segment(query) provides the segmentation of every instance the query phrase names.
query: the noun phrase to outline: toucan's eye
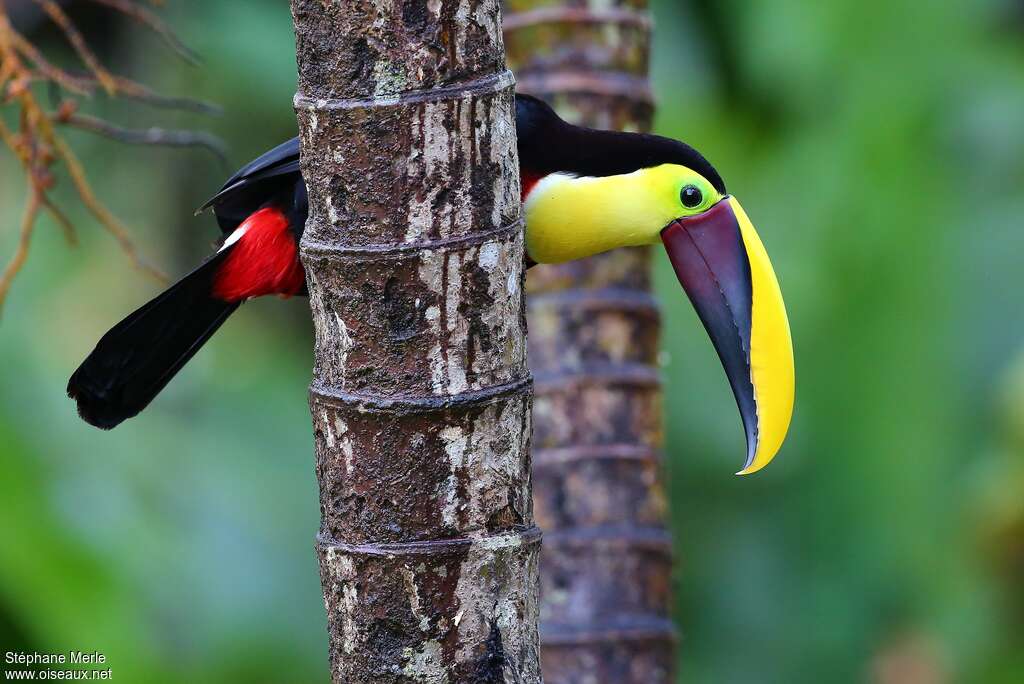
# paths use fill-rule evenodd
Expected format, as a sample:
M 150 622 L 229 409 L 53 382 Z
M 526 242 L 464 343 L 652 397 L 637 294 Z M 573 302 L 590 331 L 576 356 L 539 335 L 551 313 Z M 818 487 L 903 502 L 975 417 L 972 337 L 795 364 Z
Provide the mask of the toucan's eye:
M 704 200 L 703 194 L 697 186 L 691 184 L 683 187 L 681 194 L 681 201 L 684 207 L 692 209 L 700 206 Z

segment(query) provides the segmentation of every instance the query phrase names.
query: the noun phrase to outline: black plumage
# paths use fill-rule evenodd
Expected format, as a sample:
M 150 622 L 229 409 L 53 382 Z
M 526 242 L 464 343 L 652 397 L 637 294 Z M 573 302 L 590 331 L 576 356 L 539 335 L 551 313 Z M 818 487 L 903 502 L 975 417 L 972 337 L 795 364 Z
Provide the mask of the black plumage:
M 535 177 L 561 172 L 577 176 L 603 177 L 628 173 L 665 164 L 674 164 L 684 166 L 702 175 L 722 194 L 726 194 L 725 184 L 719 173 L 704 156 L 685 143 L 655 135 L 598 130 L 573 125 L 563 121 L 552 108 L 540 99 L 522 94 L 517 96 L 516 116 L 519 157 L 524 171 Z

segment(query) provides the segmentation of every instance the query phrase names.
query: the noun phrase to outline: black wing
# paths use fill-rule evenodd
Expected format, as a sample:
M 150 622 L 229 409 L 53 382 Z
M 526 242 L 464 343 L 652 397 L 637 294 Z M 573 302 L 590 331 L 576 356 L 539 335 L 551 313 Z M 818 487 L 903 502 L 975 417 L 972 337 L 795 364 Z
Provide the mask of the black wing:
M 213 208 L 220 227 L 225 235 L 230 234 L 243 221 L 254 212 L 270 203 L 279 203 L 285 209 L 300 213 L 306 211 L 306 195 L 299 164 L 299 139 L 295 137 L 266 152 L 233 174 L 214 195 L 198 209 L 197 213 Z M 542 148 L 552 123 L 561 123 L 556 114 L 543 101 L 527 95 L 518 95 L 516 101 L 521 154 L 524 158 L 524 166 L 528 167 L 533 156 L 529 153 L 536 147 Z M 299 225 L 304 221 L 304 216 L 297 216 Z
M 293 204 L 288 199 L 298 194 L 296 186 L 302 184 L 299 162 L 299 142 L 296 136 L 265 153 L 238 171 L 225 182 L 221 189 L 200 208 L 200 212 L 212 207 L 222 230 L 225 234 L 230 233 L 251 214 L 269 203 L 285 200 L 286 205 Z

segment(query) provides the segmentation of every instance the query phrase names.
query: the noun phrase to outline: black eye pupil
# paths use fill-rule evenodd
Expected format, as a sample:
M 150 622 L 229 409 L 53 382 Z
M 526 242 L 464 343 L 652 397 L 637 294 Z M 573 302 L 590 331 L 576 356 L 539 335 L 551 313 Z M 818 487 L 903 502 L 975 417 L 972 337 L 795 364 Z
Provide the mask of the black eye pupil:
M 699 188 L 693 185 L 686 185 L 681 192 L 681 200 L 683 205 L 688 208 L 694 208 L 700 206 L 703 201 L 703 195 Z

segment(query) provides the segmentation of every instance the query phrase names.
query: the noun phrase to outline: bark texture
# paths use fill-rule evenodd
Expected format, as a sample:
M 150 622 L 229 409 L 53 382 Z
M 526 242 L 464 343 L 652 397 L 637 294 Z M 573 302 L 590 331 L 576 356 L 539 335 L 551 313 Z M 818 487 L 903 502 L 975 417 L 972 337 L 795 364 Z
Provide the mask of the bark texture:
M 534 449 L 536 517 L 546 533 L 541 563 L 541 613 L 542 663 L 548 684 L 611 682 L 619 684 L 656 684 L 672 681 L 674 632 L 669 618 L 671 558 L 659 457 L 662 435 L 661 392 L 658 373 L 659 311 L 650 292 L 650 252 L 630 248 L 569 265 L 533 268 L 528 279 L 529 357 L 536 384 Z M 506 0 L 505 34 L 510 63 L 516 71 L 520 90 L 546 98 L 569 120 L 595 127 L 634 130 L 649 130 L 653 108 L 647 76 L 651 22 L 643 0 Z
M 366 683 L 539 682 L 537 572 L 540 534 L 533 522 L 529 452 L 531 385 L 526 360 L 522 278 L 523 240 L 514 134 L 513 79 L 505 68 L 498 0 L 292 0 L 300 80 L 295 102 L 300 126 L 303 172 L 309 191 L 310 213 L 302 243 L 316 333 L 314 378 L 310 391 L 322 517 L 317 546 L 329 628 L 332 681 Z

